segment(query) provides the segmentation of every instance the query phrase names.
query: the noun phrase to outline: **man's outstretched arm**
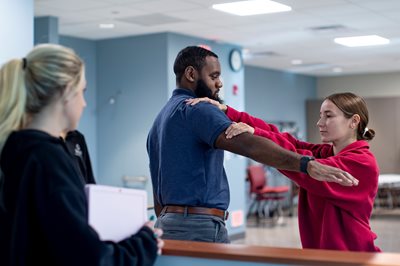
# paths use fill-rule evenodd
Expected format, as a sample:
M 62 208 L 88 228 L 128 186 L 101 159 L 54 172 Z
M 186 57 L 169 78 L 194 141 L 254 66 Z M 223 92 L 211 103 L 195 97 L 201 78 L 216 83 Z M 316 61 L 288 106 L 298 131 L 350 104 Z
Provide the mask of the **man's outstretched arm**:
M 303 156 L 294 152 L 289 151 L 276 144 L 271 140 L 247 133 L 241 134 L 231 139 L 227 139 L 223 131 L 218 137 L 215 143 L 216 148 L 223 149 L 252 159 L 259 162 L 279 169 L 300 172 L 300 160 Z M 357 185 L 358 181 L 350 174 L 340 169 L 325 165 L 323 165 L 315 161 L 308 161 L 307 171 L 311 177 L 320 181 L 336 182 L 343 185 Z

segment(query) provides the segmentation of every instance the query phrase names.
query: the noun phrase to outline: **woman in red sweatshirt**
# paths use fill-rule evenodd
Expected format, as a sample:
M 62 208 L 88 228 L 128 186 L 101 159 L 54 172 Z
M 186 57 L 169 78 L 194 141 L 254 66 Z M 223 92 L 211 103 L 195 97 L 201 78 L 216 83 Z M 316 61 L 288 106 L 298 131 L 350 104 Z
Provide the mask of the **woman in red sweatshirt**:
M 348 172 L 359 180 L 359 186 L 341 186 L 341 184 L 316 181 L 306 174 L 287 171 L 280 171 L 300 186 L 298 210 L 299 230 L 303 248 L 380 252 L 379 248 L 374 245 L 376 234 L 372 232 L 369 223 L 377 190 L 379 170 L 376 159 L 369 149 L 368 141 L 374 137 L 375 131 L 367 128 L 369 118 L 366 103 L 362 98 L 351 93 L 339 93 L 328 96 L 321 105 L 320 112 L 320 118 L 317 123 L 323 144 L 314 144 L 298 140 L 289 134 L 279 132 L 276 126 L 267 123 L 244 112 L 239 112 L 228 106 L 206 98 L 191 100 L 190 104 L 195 104 L 199 101 L 207 101 L 219 107 L 234 122 L 226 131 L 227 139 L 246 132 L 268 138 L 286 149 L 311 156 L 321 163 L 339 168 Z

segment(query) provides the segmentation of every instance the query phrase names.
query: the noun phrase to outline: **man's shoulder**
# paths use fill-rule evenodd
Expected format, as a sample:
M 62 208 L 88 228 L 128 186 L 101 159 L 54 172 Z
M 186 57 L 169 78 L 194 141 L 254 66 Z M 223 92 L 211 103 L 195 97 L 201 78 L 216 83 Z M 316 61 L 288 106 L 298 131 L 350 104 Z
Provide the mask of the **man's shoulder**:
M 205 115 L 211 115 L 209 116 L 220 115 L 224 115 L 224 113 L 215 106 L 207 102 L 200 102 L 195 105 L 186 105 L 187 107 L 188 112 L 197 113 L 201 113 Z
M 188 119 L 196 123 L 200 126 L 208 125 L 213 128 L 221 126 L 226 128 L 231 122 L 224 112 L 223 112 L 217 107 L 209 103 L 205 102 L 201 102 L 193 106 L 188 106 Z
M 171 97 L 171 98 L 160 112 L 161 115 L 170 114 L 167 116 L 172 116 L 176 114 L 180 114 L 187 118 L 200 115 L 201 116 L 214 116 L 217 114 L 224 114 L 218 108 L 211 104 L 206 102 L 200 102 L 195 105 L 190 105 L 186 103 L 186 99 L 192 99 L 191 95 L 182 94 L 178 94 L 180 95 L 175 95 Z

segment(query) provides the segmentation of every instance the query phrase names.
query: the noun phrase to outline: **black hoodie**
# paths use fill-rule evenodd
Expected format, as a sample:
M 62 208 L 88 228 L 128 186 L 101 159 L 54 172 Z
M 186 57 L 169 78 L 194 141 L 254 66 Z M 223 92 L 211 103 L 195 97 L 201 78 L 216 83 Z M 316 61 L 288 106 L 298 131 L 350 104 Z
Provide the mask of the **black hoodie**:
M 136 234 L 118 243 L 101 241 L 97 233 L 89 226 L 84 184 L 68 152 L 66 145 L 61 139 L 53 137 L 44 132 L 33 130 L 23 130 L 11 134 L 7 140 L 0 157 L 0 167 L 3 173 L 0 195 L 2 198 L 0 222 L 0 265 L 128 265 L 153 265 L 157 255 L 157 244 L 150 229 L 144 227 Z
M 78 167 L 78 170 L 84 179 L 85 183 L 90 184 L 96 184 L 92 169 L 90 157 L 89 153 L 84 136 L 84 135 L 77 130 L 69 131 L 65 139 L 66 145 L 74 161 Z

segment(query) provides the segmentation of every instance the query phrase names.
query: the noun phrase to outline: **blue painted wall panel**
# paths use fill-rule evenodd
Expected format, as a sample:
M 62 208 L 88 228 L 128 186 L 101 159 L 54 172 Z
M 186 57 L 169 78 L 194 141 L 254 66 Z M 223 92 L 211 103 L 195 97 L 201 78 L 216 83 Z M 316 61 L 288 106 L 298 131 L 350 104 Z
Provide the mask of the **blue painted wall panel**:
M 246 111 L 255 116 L 263 119 L 267 121 L 295 121 L 299 127 L 301 137 L 306 138 L 306 100 L 316 98 L 316 78 L 307 76 L 255 67 L 248 66 L 245 68 L 246 106 Z
M 149 176 L 148 159 L 146 149 L 146 143 L 147 135 L 152 123 L 160 108 L 166 102 L 168 89 L 167 80 L 167 53 L 166 34 L 153 34 L 141 36 L 97 41 L 97 123 L 98 145 L 98 169 L 100 182 L 109 185 L 122 186 L 122 179 L 123 175 L 134 176 Z M 151 188 L 148 183 L 147 190 L 152 196 Z M 153 200 L 149 196 L 149 204 Z

